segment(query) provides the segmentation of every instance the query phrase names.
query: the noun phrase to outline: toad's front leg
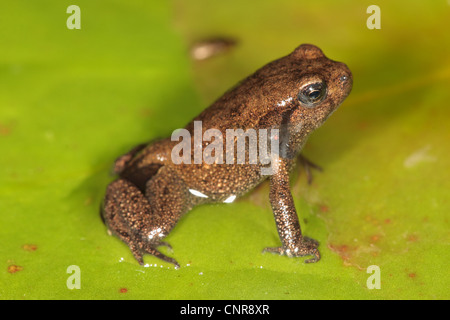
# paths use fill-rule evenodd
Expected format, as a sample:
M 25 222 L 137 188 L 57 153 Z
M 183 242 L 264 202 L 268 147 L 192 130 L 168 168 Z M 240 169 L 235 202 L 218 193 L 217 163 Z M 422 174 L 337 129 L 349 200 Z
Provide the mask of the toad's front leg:
M 317 248 L 318 242 L 302 235 L 300 226 L 293 199 L 290 191 L 289 178 L 289 160 L 281 159 L 277 159 L 277 169 L 270 179 L 270 200 L 279 236 L 282 243 L 282 247 L 271 248 L 267 248 L 263 251 L 286 255 L 290 257 L 294 257 L 312 255 L 313 257 L 305 261 L 306 263 L 317 262 L 320 258 L 320 254 Z

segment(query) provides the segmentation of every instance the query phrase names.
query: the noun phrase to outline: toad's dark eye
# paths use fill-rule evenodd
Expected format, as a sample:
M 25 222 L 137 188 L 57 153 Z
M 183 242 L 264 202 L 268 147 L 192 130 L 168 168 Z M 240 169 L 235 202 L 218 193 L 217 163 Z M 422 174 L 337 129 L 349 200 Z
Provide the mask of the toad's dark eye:
M 304 106 L 309 107 L 313 107 L 318 103 L 322 101 L 326 96 L 327 90 L 326 84 L 323 82 L 317 82 L 303 86 L 300 90 L 298 94 L 298 99 Z

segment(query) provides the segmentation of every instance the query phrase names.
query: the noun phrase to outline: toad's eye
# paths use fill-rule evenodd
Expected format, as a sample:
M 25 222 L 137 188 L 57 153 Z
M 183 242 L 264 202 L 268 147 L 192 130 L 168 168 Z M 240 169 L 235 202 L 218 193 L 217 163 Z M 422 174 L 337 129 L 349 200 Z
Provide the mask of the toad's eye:
M 311 108 L 323 100 L 326 96 L 327 92 L 327 88 L 325 82 L 314 82 L 314 83 L 303 86 L 300 90 L 298 94 L 298 99 L 300 103 L 307 107 Z

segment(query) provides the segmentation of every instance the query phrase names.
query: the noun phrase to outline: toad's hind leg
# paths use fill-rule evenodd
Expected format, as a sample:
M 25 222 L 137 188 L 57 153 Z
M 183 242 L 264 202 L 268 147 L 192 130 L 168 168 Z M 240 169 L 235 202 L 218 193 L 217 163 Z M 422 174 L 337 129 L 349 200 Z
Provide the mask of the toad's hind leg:
M 175 225 L 182 214 L 186 212 L 189 208 L 186 198 L 179 197 L 182 184 L 176 184 L 170 183 L 170 179 L 164 174 L 165 170 L 161 167 L 162 175 L 159 171 L 149 182 L 147 188 L 149 196 L 147 197 L 132 183 L 125 179 L 119 179 L 113 182 L 108 186 L 102 209 L 102 215 L 106 225 L 113 234 L 117 236 L 129 246 L 133 254 L 140 264 L 143 265 L 143 254 L 147 253 L 178 266 L 178 263 L 172 258 L 166 256 L 157 250 L 157 247 L 163 245 L 171 247 L 162 240 L 170 231 Z
M 144 143 L 136 146 L 128 152 L 115 160 L 113 168 L 113 173 L 115 174 L 119 174 L 127 167 L 129 163 L 138 153 L 144 149 L 147 145 L 148 144 Z

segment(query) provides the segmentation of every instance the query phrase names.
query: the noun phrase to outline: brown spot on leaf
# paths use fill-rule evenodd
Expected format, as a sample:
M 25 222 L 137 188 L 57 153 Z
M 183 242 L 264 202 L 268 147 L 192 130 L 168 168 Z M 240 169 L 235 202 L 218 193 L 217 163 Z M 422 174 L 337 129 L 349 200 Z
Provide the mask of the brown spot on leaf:
M 127 293 L 128 291 L 128 289 L 126 288 L 120 288 L 119 292 L 122 293 Z
M 151 108 L 144 108 L 139 111 L 141 112 L 139 112 L 142 117 L 146 118 L 151 116 L 155 113 L 154 112 Z
M 349 260 L 351 256 L 351 251 L 354 251 L 349 246 L 345 245 L 337 245 L 329 244 L 328 247 L 333 251 L 339 254 L 341 258 L 345 261 Z
M 365 219 L 365 221 L 371 224 L 376 226 L 379 225 L 379 221 L 375 218 L 371 216 L 366 216 Z
M 357 128 L 360 130 L 366 130 L 369 126 L 369 122 L 365 121 L 361 121 L 357 124 Z
M 13 125 L 11 124 L 4 124 L 0 123 L 0 136 L 6 136 L 10 135 L 13 128 Z
M 14 265 L 9 265 L 7 271 L 8 269 L 8 272 L 12 274 L 17 272 L 23 270 L 23 267 L 22 266 Z
M 93 202 L 93 197 L 90 197 L 86 198 L 83 204 L 86 206 L 88 206 L 92 204 Z

